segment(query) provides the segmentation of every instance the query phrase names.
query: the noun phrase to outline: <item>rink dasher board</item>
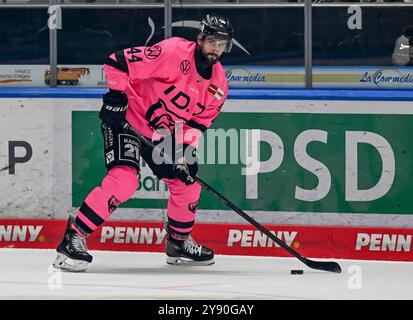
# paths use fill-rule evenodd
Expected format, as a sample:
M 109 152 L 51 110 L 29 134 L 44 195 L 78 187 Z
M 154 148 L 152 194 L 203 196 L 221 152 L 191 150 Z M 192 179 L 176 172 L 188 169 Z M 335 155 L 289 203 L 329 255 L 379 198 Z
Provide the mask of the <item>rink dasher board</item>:
M 251 185 L 238 167 L 217 165 L 217 170 L 230 173 L 232 181 L 241 188 L 229 188 L 221 191 L 236 202 L 244 210 L 256 215 L 265 223 L 324 225 L 383 226 L 407 228 L 412 226 L 413 203 L 408 192 L 411 186 L 409 170 L 411 159 L 409 152 L 409 134 L 405 124 L 409 122 L 413 109 L 409 101 L 382 101 L 306 100 L 287 100 L 285 96 L 280 100 L 250 99 L 242 100 L 239 96 L 228 100 L 223 109 L 221 124 L 233 123 L 233 117 L 245 119 L 237 128 L 252 120 L 250 116 L 269 118 L 288 124 L 283 128 L 278 127 L 272 132 L 280 137 L 284 148 L 283 165 L 288 164 L 286 169 L 281 166 L 272 172 L 258 174 L 255 181 L 262 177 L 275 183 L 251 189 Z M 1 133 L 0 151 L 2 183 L 0 189 L 6 202 L 0 209 L 5 218 L 62 218 L 75 211 L 90 186 L 98 184 L 105 170 L 102 163 L 92 162 L 88 165 L 98 169 L 90 170 L 85 163 L 73 163 L 76 155 L 83 157 L 84 145 L 73 145 L 73 140 L 80 139 L 82 143 L 100 139 L 100 132 L 96 132 L 99 123 L 97 115 L 101 102 L 98 98 L 83 98 L 79 95 L 74 98 L 23 98 L 2 98 L 0 111 Z M 383 137 L 393 149 L 397 166 L 393 170 L 394 179 L 387 193 L 375 201 L 346 201 L 345 182 L 342 177 L 337 179 L 334 175 L 344 176 L 344 130 L 320 126 L 320 122 L 341 121 L 340 116 L 353 117 L 375 116 L 381 122 L 370 126 L 367 131 Z M 327 147 L 330 140 L 340 141 L 341 149 L 313 150 L 339 156 L 342 167 L 325 165 L 330 172 L 331 186 L 327 196 L 319 201 L 304 201 L 296 199 L 295 188 L 300 187 L 307 190 L 315 187 L 318 178 L 310 172 L 295 164 L 291 149 L 302 131 L 290 129 L 295 126 L 300 127 L 306 120 L 310 122 L 312 129 L 327 137 Z M 114 219 L 127 220 L 162 220 L 165 214 L 165 200 L 168 194 L 166 190 L 140 189 Z M 203 213 L 200 222 L 241 222 L 240 218 L 233 214 L 226 214 L 226 207 L 219 204 L 210 205 L 202 199 L 199 208 Z M 10 141 L 27 141 L 33 150 L 31 159 L 25 163 L 15 163 L 15 174 L 10 173 Z M 79 121 L 72 123 L 75 116 L 93 128 L 88 131 L 72 130 Z M 96 180 L 89 179 L 83 187 L 77 182 L 88 169 Z M 213 172 L 203 171 L 211 185 L 219 183 Z M 395 145 L 383 132 L 382 126 L 391 129 L 389 134 L 398 141 Z M 24 148 L 15 147 L 13 157 L 24 157 Z M 374 155 L 374 151 L 365 160 L 373 160 L 375 165 L 380 163 L 380 158 Z M 93 144 L 91 153 L 101 156 L 101 150 Z M 307 147 L 324 146 L 322 142 L 310 142 Z M 358 123 L 358 132 L 362 132 L 363 126 Z M 373 184 L 372 177 L 367 176 L 368 183 Z M 328 116 L 319 121 L 317 116 Z M 267 125 L 261 129 L 270 131 Z M 257 196 L 265 201 L 256 201 Z M 293 116 L 300 122 L 295 124 Z M 334 130 L 341 133 L 334 136 Z M 367 161 L 364 168 L 370 168 Z M 218 118 L 216 128 L 220 128 Z M 386 124 L 385 117 L 390 117 Z M 396 125 L 391 126 L 393 119 Z

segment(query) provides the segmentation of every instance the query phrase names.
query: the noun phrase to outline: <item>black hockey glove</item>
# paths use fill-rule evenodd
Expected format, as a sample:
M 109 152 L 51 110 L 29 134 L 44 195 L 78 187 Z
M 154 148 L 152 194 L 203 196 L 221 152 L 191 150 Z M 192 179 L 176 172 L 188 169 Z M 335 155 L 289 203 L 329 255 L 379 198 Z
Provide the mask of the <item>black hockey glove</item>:
M 190 145 L 182 145 L 183 153 L 180 157 L 179 155 L 173 166 L 173 171 L 174 177 L 179 179 L 187 185 L 195 183 L 195 180 L 188 178 L 188 176 L 194 178 L 198 171 L 198 160 L 196 148 Z
M 119 127 L 121 124 L 121 122 L 125 120 L 127 105 L 128 107 L 128 99 L 126 94 L 120 91 L 110 89 L 109 92 L 105 93 L 102 98 L 103 98 L 103 104 L 100 112 L 99 117 L 104 123 L 113 128 Z

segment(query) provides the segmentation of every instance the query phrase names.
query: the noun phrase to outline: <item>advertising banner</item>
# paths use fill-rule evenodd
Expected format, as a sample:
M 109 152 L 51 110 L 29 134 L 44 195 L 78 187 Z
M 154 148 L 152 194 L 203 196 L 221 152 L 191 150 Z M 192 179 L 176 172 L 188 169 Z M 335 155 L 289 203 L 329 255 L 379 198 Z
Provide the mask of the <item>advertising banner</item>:
M 54 116 L 53 108 L 47 107 L 40 102 L 33 100 L 29 103 L 23 99 L 1 99 L 0 118 L 0 191 L 1 195 L 0 210 L 2 217 L 11 216 L 50 217 L 53 212 L 53 203 L 55 199 L 52 194 L 54 187 L 54 168 L 53 163 L 55 155 Z
M 413 201 L 410 195 L 413 185 L 409 177 L 413 175 L 409 150 L 413 149 L 413 137 L 409 129 L 413 118 L 407 102 L 394 103 L 390 110 L 385 102 L 374 102 L 374 109 L 365 109 L 373 102 L 328 102 L 328 108 L 323 109 L 323 103 L 258 100 L 246 101 L 231 100 L 224 106 L 225 110 L 204 135 L 199 151 L 201 164 L 199 174 L 245 210 L 260 211 L 317 212 L 321 214 L 326 212 L 377 214 L 393 214 L 408 215 L 413 212 Z M 99 183 L 105 174 L 100 128 L 96 112 L 72 111 L 72 144 L 79 147 L 73 149 L 73 206 L 80 206 L 88 191 Z M 141 176 L 141 188 L 132 200 L 123 205 L 130 208 L 163 208 L 167 189 L 145 168 Z M 199 209 L 224 210 L 225 206 L 205 192 L 199 204 Z M 252 156 L 257 166 L 248 165 L 248 155 L 251 151 L 257 153 Z
M 413 69 L 409 67 L 313 67 L 313 89 L 344 89 L 413 89 Z M 226 76 L 230 88 L 304 88 L 305 80 L 304 67 L 265 67 L 243 66 L 225 66 Z M 25 87 L 29 86 L 46 87 L 50 84 L 50 67 L 46 65 L 1 65 L 0 70 L 0 87 Z M 103 65 L 62 65 L 57 68 L 57 82 L 60 87 L 72 88 L 79 87 L 99 87 L 106 88 L 106 80 Z
M 279 225 L 264 225 L 268 230 L 294 250 L 306 257 L 369 260 L 413 261 L 412 248 L 413 229 L 374 228 L 336 227 Z M 240 224 L 227 224 L 199 223 L 194 226 L 193 234 L 196 239 L 202 239 L 202 243 L 213 249 L 216 254 L 292 257 L 286 250 L 282 248 L 271 239 L 250 225 Z M 164 252 L 165 246 L 166 233 L 161 222 L 150 222 L 108 221 L 89 237 L 87 245 L 90 250 L 128 251 L 149 252 Z M 24 248 L 55 249 L 62 239 L 67 222 L 63 220 L 54 220 L 0 219 L 0 248 Z
M 49 65 L 0 65 L 0 87 L 48 87 L 50 84 L 51 74 Z M 57 85 L 64 87 L 106 87 L 106 81 L 103 69 L 103 65 L 64 65 L 57 68 Z
M 413 67 L 406 67 L 354 66 L 342 67 L 338 66 L 324 67 L 319 66 L 312 69 L 313 85 L 313 89 L 401 89 L 413 89 Z M 228 83 L 231 88 L 304 88 L 305 78 L 305 72 L 304 67 L 265 67 L 243 66 L 225 66 Z

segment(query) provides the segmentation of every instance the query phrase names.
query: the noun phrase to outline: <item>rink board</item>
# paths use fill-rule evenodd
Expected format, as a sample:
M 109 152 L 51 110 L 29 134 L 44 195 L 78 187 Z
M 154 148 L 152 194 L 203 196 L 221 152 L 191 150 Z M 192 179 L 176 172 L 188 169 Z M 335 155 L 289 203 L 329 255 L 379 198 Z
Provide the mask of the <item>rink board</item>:
M 260 172 L 249 176 L 244 174 L 246 169 L 242 162 L 242 150 L 237 155 L 236 163 L 208 163 L 208 157 L 211 153 L 210 136 L 205 136 L 201 152 L 204 156 L 199 173 L 205 180 L 255 219 L 277 231 L 278 226 L 286 226 L 288 232 L 299 230 L 302 238 L 295 239 L 289 244 L 309 256 L 388 260 L 410 260 L 410 239 L 413 226 L 413 156 L 413 132 L 410 127 L 413 120 L 413 91 L 380 91 L 232 90 L 219 118 L 211 128 L 235 132 L 240 151 L 245 143 L 246 130 L 259 130 L 264 131 L 260 156 L 265 164 Z M 45 233 L 36 235 L 37 229 L 6 227 L 9 222 L 0 220 L 0 246 L 29 246 L 53 248 L 60 239 L 68 213 L 74 214 L 88 192 L 99 183 L 106 173 L 101 145 L 98 114 L 101 104 L 102 89 L 67 90 L 63 89 L 29 89 L 0 89 L 0 190 L 3 200 L 0 205 L 2 219 L 32 219 L 31 225 L 41 221 Z M 196 226 L 206 226 L 198 229 L 203 240 L 216 236 L 211 245 L 219 252 L 231 254 L 282 255 L 286 253 L 275 247 L 268 248 L 264 239 L 253 230 L 229 233 L 233 225 L 238 230 L 251 228 L 242 218 L 204 191 L 199 202 Z M 140 187 L 130 201 L 123 204 L 110 218 L 109 226 L 129 224 L 137 226 L 153 223 L 160 226 L 165 218 L 168 190 L 143 164 Z M 90 241 L 92 247 L 107 250 L 163 250 L 161 244 L 122 243 L 122 229 L 116 229 L 118 233 L 104 243 Z M 129 230 L 129 238 L 132 243 L 137 231 Z M 229 236 L 242 240 L 228 245 Z M 220 161 L 217 151 L 215 160 Z
M 374 260 L 413 261 L 412 248 L 412 240 L 413 230 L 390 228 L 369 228 L 306 226 L 274 225 L 264 225 L 267 229 L 293 249 L 306 257 Z M 193 232 L 193 236 L 205 245 L 211 247 L 218 254 L 260 256 L 291 257 L 289 253 L 251 225 L 231 224 L 197 223 Z M 92 250 L 153 252 L 164 252 L 166 234 L 163 228 L 163 223 L 157 222 L 108 221 L 88 238 L 88 248 Z M 0 224 L 0 248 L 27 248 L 50 249 L 56 248 L 62 238 L 67 222 L 63 220 L 51 220 L 1 219 Z

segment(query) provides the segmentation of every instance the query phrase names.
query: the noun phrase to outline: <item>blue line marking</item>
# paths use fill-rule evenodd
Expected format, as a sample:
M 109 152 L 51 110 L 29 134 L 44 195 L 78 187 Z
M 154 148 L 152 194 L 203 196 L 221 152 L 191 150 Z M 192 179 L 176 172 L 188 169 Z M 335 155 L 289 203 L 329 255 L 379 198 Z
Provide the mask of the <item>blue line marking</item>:
M 367 90 L 319 89 L 308 90 L 304 89 L 229 89 L 229 99 L 246 99 L 261 100 L 265 99 L 284 100 L 353 100 L 376 101 L 413 101 L 413 90 Z M 87 98 L 100 99 L 107 90 L 106 88 L 50 88 L 20 87 L 12 88 L 0 88 L 0 98 L 64 98 L 83 99 Z

